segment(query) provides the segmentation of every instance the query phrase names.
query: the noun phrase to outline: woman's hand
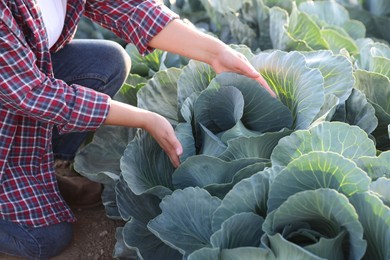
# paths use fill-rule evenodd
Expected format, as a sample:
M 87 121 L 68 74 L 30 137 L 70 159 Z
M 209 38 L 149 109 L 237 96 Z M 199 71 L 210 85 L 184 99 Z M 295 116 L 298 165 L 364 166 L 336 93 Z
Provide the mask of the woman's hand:
M 244 55 L 234 50 L 228 46 L 223 47 L 225 48 L 221 48 L 221 49 L 214 59 L 209 63 L 217 73 L 226 72 L 233 72 L 241 74 L 254 79 L 258 81 L 271 95 L 271 96 L 276 97 L 275 93 L 271 89 L 265 80 L 258 71 L 256 71 Z
M 167 154 L 175 167 L 178 167 L 180 163 L 179 157 L 182 153 L 182 146 L 176 137 L 172 126 L 164 117 L 155 113 L 117 101 L 111 99 L 110 104 L 110 109 L 104 124 L 123 126 L 134 128 L 143 128 L 152 136 Z
M 166 153 L 170 159 L 175 168 L 176 168 L 180 165 L 180 161 L 179 157 L 182 153 L 182 147 L 176 136 L 174 131 L 170 123 L 162 116 L 152 112 L 150 114 L 150 119 L 146 121 L 144 128 L 148 133 L 150 133 L 160 146 Z

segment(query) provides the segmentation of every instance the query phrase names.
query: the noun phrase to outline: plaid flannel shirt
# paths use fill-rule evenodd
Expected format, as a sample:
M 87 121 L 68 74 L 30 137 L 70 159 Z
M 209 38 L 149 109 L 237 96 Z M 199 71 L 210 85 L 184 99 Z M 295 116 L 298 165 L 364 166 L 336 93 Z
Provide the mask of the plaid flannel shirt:
M 0 219 L 37 227 L 66 221 L 71 222 L 75 220 L 73 213 L 60 196 L 54 172 L 51 140 L 52 126 L 57 125 L 60 132 L 65 133 L 73 131 L 87 131 L 96 130 L 105 120 L 109 107 L 109 97 L 78 85 L 68 85 L 64 82 L 53 77 L 50 51 L 54 52 L 60 49 L 72 39 L 81 16 L 84 15 L 116 33 L 121 38 L 136 45 L 140 52 L 145 54 L 153 50 L 148 45 L 149 41 L 168 23 L 177 16 L 164 6 L 152 0 L 68 0 L 65 23 L 61 36 L 54 46 L 49 51 L 47 37 L 41 14 L 34 0 L 6 0 L 0 2 L 0 175 Z

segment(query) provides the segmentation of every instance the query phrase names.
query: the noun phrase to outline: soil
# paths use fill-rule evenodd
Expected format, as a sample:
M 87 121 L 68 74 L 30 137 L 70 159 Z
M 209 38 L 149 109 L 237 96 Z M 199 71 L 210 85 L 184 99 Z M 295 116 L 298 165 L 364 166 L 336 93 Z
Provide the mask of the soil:
M 115 236 L 116 228 L 124 226 L 124 222 L 119 220 L 113 220 L 108 218 L 105 213 L 104 207 L 102 205 L 91 209 L 75 209 L 74 212 L 77 218 L 77 221 L 74 225 L 74 237 L 70 246 L 59 255 L 50 260 L 98 260 L 113 259 L 112 255 L 116 241 Z M 0 253 L 0 260 L 24 260 L 24 258 L 9 256 Z

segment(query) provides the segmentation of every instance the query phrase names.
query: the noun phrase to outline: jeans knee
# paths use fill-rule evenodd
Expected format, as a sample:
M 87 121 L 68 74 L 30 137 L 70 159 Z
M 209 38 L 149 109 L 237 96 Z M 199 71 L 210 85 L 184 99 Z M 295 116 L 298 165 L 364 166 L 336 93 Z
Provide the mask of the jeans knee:
M 118 74 L 118 72 L 121 72 L 123 79 L 125 79 L 129 73 L 131 68 L 131 60 L 129 55 L 126 51 L 124 47 L 117 43 L 113 41 L 107 41 L 107 46 L 110 50 L 106 53 L 110 56 L 105 58 L 107 58 L 107 60 L 111 60 L 109 69 L 115 74 Z
M 39 251 L 39 255 L 33 257 L 44 258 L 42 259 L 53 257 L 58 255 L 65 249 L 69 246 L 73 238 L 73 229 L 72 224 L 65 222 L 57 224 L 42 229 L 38 228 L 33 234 L 35 238 L 38 245 Z
M 117 55 L 117 56 L 115 59 L 117 63 L 117 67 L 125 72 L 124 74 L 127 76 L 130 71 L 131 67 L 131 59 L 129 55 L 126 51 L 124 47 L 123 47 L 119 44 L 115 42 L 112 42 L 114 49 L 116 49 Z
M 53 225 L 42 227 L 32 227 L 10 222 L 0 220 L 0 252 L 21 257 L 26 257 L 29 259 L 48 259 L 61 253 L 70 243 L 73 237 L 73 229 L 72 224 L 65 222 Z
M 105 57 L 101 57 L 102 62 L 105 62 L 106 72 L 109 76 L 109 81 L 105 86 L 110 88 L 109 93 L 105 93 L 112 97 L 120 88 L 126 80 L 129 74 L 131 67 L 131 61 L 130 57 L 125 50 L 121 45 L 113 41 L 106 41 L 104 45 L 106 49 L 105 53 Z

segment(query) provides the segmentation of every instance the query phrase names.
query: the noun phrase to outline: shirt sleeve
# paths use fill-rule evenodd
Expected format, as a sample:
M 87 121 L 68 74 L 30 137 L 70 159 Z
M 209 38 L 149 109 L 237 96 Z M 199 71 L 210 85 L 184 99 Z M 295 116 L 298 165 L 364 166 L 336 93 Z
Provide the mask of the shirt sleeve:
M 95 130 L 103 123 L 108 113 L 110 96 L 76 85 L 68 86 L 65 82 L 49 77 L 40 71 L 36 64 L 36 58 L 33 52 L 24 41 L 23 43 L 0 19 L 0 108 L 5 108 L 13 113 L 33 118 L 37 120 L 58 125 L 60 132 L 81 131 Z
M 121 38 L 128 42 L 133 43 L 137 48 L 141 54 L 147 54 L 154 50 L 148 45 L 151 39 L 161 31 L 168 23 L 174 19 L 179 18 L 177 14 L 172 11 L 162 3 L 154 0 L 132 0 L 128 1 L 100 0 L 87 0 L 85 15 L 106 28 L 112 31 Z

